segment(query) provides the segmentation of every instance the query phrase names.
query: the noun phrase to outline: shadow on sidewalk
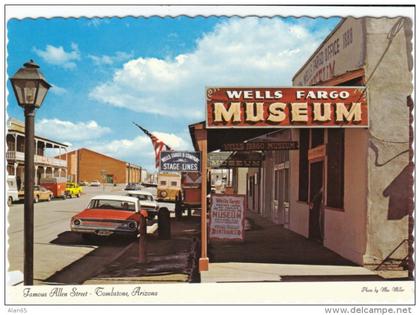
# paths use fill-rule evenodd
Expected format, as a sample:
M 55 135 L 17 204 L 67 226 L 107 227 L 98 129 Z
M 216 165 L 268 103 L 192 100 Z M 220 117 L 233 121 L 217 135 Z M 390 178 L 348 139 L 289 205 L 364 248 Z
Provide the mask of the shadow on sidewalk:
M 99 273 L 87 281 L 86 284 L 107 283 L 147 283 L 200 282 L 197 266 L 199 251 L 200 217 L 192 216 L 194 217 L 185 217 L 180 220 L 171 219 L 171 239 L 167 240 L 159 239 L 158 235 L 148 236 L 147 243 L 147 263 L 138 263 L 139 251 L 139 246 L 137 242 L 133 242 L 124 254 L 116 260 L 115 260 Z
M 209 245 L 209 255 L 210 261 L 214 263 L 221 262 L 237 262 L 260 263 L 295 264 L 322 265 L 336 265 L 357 266 L 354 263 L 342 257 L 330 250 L 326 248 L 320 243 L 306 238 L 285 228 L 280 225 L 276 225 L 254 213 L 248 211 L 247 218 L 247 226 L 248 230 L 245 231 L 245 240 L 242 242 L 211 242 Z

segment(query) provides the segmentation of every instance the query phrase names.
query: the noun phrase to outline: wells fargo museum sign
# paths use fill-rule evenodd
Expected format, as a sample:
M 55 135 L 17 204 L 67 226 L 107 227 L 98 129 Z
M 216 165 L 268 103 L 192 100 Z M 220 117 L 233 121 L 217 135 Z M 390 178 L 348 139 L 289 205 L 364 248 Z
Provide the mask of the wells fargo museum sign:
M 239 88 L 233 87 L 207 88 L 207 120 L 207 128 L 259 128 L 268 127 L 272 128 L 309 127 L 368 127 L 368 107 L 365 87 L 272 87 L 268 88 L 260 87 Z

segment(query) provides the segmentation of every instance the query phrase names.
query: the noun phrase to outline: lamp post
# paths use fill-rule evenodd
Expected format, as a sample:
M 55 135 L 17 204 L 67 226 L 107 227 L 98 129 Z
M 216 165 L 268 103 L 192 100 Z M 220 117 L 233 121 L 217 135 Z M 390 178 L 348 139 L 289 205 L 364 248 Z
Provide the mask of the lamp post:
M 25 162 L 24 173 L 24 285 L 33 285 L 33 257 L 34 223 L 34 209 L 33 205 L 34 199 L 34 127 L 35 109 L 40 108 L 43 101 L 51 85 L 45 79 L 43 75 L 39 70 L 39 67 L 32 59 L 21 67 L 10 80 L 16 97 L 17 103 L 24 109 L 25 121 L 25 153 L 24 158 Z

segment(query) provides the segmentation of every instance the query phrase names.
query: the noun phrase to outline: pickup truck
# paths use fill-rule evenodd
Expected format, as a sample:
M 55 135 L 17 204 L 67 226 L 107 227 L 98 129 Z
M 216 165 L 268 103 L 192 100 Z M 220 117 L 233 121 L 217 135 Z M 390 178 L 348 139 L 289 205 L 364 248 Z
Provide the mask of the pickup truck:
M 66 192 L 67 197 L 80 197 L 80 196 L 82 192 L 82 188 L 77 184 L 72 182 L 68 182 L 66 185 L 65 194 Z

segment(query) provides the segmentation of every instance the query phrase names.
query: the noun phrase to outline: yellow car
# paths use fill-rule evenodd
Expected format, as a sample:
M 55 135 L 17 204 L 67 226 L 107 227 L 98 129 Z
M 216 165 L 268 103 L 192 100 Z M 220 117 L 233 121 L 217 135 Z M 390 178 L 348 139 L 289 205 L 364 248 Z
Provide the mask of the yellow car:
M 35 185 L 34 188 L 34 203 L 36 203 L 40 201 L 51 201 L 51 200 L 54 196 L 53 192 L 42 186 Z M 24 191 L 24 187 L 21 188 L 23 189 L 18 192 L 18 196 L 19 200 L 24 200 L 25 193 Z
M 66 187 L 65 192 L 67 197 L 80 197 L 80 196 L 82 192 L 82 188 L 77 184 L 73 182 L 68 182 L 66 185 Z

